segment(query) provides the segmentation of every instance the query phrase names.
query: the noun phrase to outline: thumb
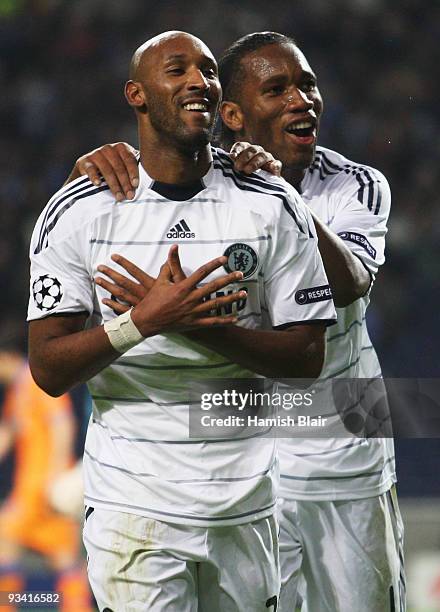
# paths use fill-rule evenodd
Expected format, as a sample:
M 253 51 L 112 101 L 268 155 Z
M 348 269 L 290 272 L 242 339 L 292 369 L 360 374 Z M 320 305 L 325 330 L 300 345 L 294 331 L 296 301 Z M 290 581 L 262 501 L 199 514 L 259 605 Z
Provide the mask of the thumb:
M 168 257 L 167 263 L 170 269 L 172 280 L 176 283 L 181 281 L 185 279 L 186 277 L 181 265 L 178 248 L 178 245 L 173 245 L 170 249 Z

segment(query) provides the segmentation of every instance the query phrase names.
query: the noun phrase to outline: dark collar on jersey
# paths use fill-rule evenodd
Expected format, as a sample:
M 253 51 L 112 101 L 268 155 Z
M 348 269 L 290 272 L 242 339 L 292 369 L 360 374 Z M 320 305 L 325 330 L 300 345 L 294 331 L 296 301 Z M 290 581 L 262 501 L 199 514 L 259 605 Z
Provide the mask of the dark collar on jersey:
M 184 201 L 192 198 L 206 188 L 206 187 L 202 180 L 200 179 L 187 183 L 178 185 L 165 183 L 158 181 L 154 181 L 149 188 L 169 200 L 176 201 Z

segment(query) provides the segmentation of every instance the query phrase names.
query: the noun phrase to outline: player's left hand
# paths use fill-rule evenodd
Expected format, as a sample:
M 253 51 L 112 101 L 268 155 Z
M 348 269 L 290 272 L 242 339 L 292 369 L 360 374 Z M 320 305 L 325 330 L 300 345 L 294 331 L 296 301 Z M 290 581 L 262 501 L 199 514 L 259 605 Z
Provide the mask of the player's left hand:
M 231 147 L 230 156 L 234 164 L 234 169 L 245 174 L 250 174 L 258 169 L 262 169 L 276 176 L 281 176 L 282 165 L 281 161 L 275 159 L 272 154 L 264 150 L 264 148 L 258 145 L 254 145 L 247 142 L 237 142 Z
M 105 278 L 99 276 L 95 278 L 95 283 L 109 292 L 112 298 L 103 298 L 102 303 L 109 307 L 117 314 L 122 314 L 139 303 L 145 296 L 153 285 L 156 279 L 149 275 L 129 260 L 119 254 L 112 254 L 111 259 L 125 270 L 129 275 L 135 279 L 134 281 L 106 265 L 102 265 L 98 266 L 98 271 L 110 279 L 110 281 Z M 186 276 L 181 266 L 177 248 L 172 248 L 169 253 L 167 262 L 171 271 L 172 281 L 176 283 L 184 280 Z
M 145 296 L 154 284 L 155 279 L 146 273 L 133 263 L 121 255 L 117 254 L 112 254 L 111 259 L 121 267 L 137 281 L 134 281 L 106 265 L 102 265 L 98 266 L 98 271 L 110 279 L 110 281 L 105 278 L 99 276 L 95 278 L 95 283 L 109 292 L 112 298 L 103 298 L 102 303 L 111 308 L 117 314 L 122 314 L 132 307 L 137 305 Z

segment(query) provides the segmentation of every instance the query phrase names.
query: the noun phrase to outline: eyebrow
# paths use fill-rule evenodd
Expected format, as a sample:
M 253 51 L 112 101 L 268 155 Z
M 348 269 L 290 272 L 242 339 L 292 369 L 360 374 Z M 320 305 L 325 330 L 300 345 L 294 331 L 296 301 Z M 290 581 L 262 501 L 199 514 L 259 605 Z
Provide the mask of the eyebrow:
M 287 74 L 283 73 L 277 73 L 279 74 L 272 75 L 266 79 L 260 82 L 262 86 L 269 86 L 275 83 L 282 81 L 288 80 Z M 316 81 L 318 80 L 315 73 L 311 71 L 303 69 L 301 75 L 301 79 L 307 78 L 311 78 Z
M 287 80 L 287 75 L 283 73 L 279 73 L 279 74 L 272 75 L 266 79 L 265 79 L 261 82 L 263 86 L 264 85 L 269 85 L 273 83 L 278 82 L 281 80 Z
M 183 59 L 187 56 L 186 55 L 182 53 L 183 54 L 174 54 L 170 56 L 167 57 L 165 61 L 167 62 L 171 62 L 177 60 Z
M 179 54 L 174 54 L 167 57 L 164 62 L 165 65 L 171 64 L 175 61 L 182 61 L 187 59 L 188 55 L 184 53 Z M 203 55 L 202 62 L 211 66 L 216 70 L 218 69 L 216 61 L 211 57 L 207 55 Z

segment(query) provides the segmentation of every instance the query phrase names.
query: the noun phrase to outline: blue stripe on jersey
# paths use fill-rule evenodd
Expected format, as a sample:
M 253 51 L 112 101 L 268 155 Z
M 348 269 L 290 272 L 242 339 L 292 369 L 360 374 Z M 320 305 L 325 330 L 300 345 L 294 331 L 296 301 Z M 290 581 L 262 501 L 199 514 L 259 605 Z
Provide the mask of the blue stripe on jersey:
M 245 184 L 241 184 L 236 180 L 237 176 L 235 173 L 233 175 L 229 173 L 223 168 L 214 164 L 214 167 L 221 170 L 222 174 L 227 178 L 231 179 L 239 189 L 247 191 L 255 192 L 279 198 L 282 202 L 283 206 L 287 213 L 291 216 L 301 233 L 306 234 L 306 232 L 300 224 L 294 211 L 291 207 L 286 197 L 280 194 L 267 192 L 261 189 L 252 187 Z M 308 234 L 310 238 L 314 238 L 309 227 L 308 230 Z
M 349 364 L 345 367 L 331 374 L 323 379 L 323 380 L 327 380 L 338 376 L 342 373 L 348 370 L 352 367 L 356 365 L 360 360 L 360 355 L 358 358 Z
M 304 453 L 296 453 L 292 452 L 291 455 L 297 457 L 305 457 L 325 455 L 329 454 L 350 448 L 363 445 L 368 441 L 365 439 L 361 439 L 351 443 L 335 448 L 327 449 L 323 451 L 318 452 Z
M 88 177 L 85 177 L 79 181 L 74 186 L 70 186 L 63 189 L 61 194 L 47 207 L 46 212 L 44 216 L 40 230 L 40 234 L 37 247 L 41 250 L 40 246 L 44 237 L 42 235 L 48 218 L 51 213 L 54 206 L 56 207 L 57 204 L 60 200 L 63 201 L 68 197 L 84 189 L 86 185 L 89 180 Z
M 214 162 L 213 166 L 222 172 L 223 176 L 230 178 L 239 189 L 246 191 L 250 191 L 279 198 L 282 202 L 287 213 L 292 217 L 301 233 L 307 234 L 306 233 L 299 222 L 293 209 L 291 208 L 287 198 L 279 193 L 274 193 L 270 191 L 265 191 L 258 187 L 251 186 L 246 179 L 239 177 L 235 171 L 229 171 L 219 163 Z M 309 227 L 308 229 L 309 237 L 313 237 Z M 265 184 L 266 190 L 268 188 Z
M 163 481 L 177 484 L 182 483 L 190 484 L 195 483 L 222 482 L 242 482 L 254 479 L 260 476 L 264 476 L 273 470 L 274 464 L 272 463 L 267 469 L 249 476 L 241 477 L 222 477 L 202 478 L 180 479 L 165 479 L 149 472 L 135 472 L 119 466 L 100 461 L 97 457 L 93 456 L 86 448 L 84 452 L 91 460 L 102 466 L 131 475 L 139 477 L 154 478 L 159 478 Z M 199 441 L 199 445 L 204 443 Z
M 274 508 L 275 503 L 273 503 L 268 506 L 260 508 L 240 514 L 217 517 L 206 516 L 200 515 L 180 514 L 162 511 L 142 506 L 138 506 L 131 504 L 125 504 L 113 501 L 111 502 L 104 500 L 97 499 L 85 494 L 84 498 L 93 502 L 97 502 L 104 505 L 108 505 L 112 510 L 116 506 L 120 507 L 122 511 L 126 508 L 130 508 L 134 510 L 139 510 L 149 512 L 157 515 L 182 518 L 200 521 L 207 521 L 211 522 L 236 519 L 260 513 Z
M 112 367 L 118 366 L 125 367 L 130 367 L 143 369 L 150 370 L 157 370 L 196 369 L 209 369 L 220 368 L 229 366 L 234 365 L 235 367 L 236 364 L 232 362 L 226 362 L 215 364 L 196 365 L 186 364 L 173 364 L 165 366 L 159 365 L 148 365 L 120 360 L 113 363 Z
M 158 439 L 136 438 L 119 435 L 110 435 L 110 439 L 115 441 L 138 442 L 142 442 L 163 445 L 189 445 L 200 444 L 200 439 L 190 440 L 168 440 Z M 231 442 L 248 440 L 260 437 L 266 436 L 272 428 L 268 427 L 266 430 L 244 437 L 236 437 L 213 439 L 203 439 L 203 445 L 209 444 Z M 107 430 L 110 428 L 99 421 L 92 419 L 93 424 Z
M 288 192 L 286 189 L 278 185 L 274 185 L 254 173 L 249 176 L 238 173 L 233 169 L 233 163 L 228 155 L 217 150 L 213 150 L 214 158 L 213 168 L 220 169 L 225 177 L 232 179 L 236 186 L 240 189 L 252 191 L 257 191 L 247 186 L 254 185 L 261 189 L 268 190 L 261 192 L 277 197 L 282 200 L 285 210 L 294 220 L 300 231 L 306 235 L 306 231 L 302 228 L 294 211 L 291 207 L 287 198 Z M 307 226 L 309 237 L 313 237 L 310 228 Z
M 55 226 L 61 216 L 79 200 L 103 191 L 108 191 L 109 187 L 106 185 L 96 187 L 87 179 L 90 184 L 65 194 L 54 202 L 51 208 L 47 212 L 40 231 L 40 238 L 34 254 L 38 254 L 48 243 L 48 235 Z M 67 199 L 67 203 L 60 210 L 59 208 Z M 55 214 L 53 217 L 49 224 L 49 216 Z
M 250 238 L 246 237 L 245 239 L 235 238 L 212 240 L 192 240 L 189 243 L 187 239 L 177 240 L 143 241 L 116 241 L 93 238 L 89 240 L 90 244 L 124 245 L 137 246 L 176 244 L 231 244 L 238 241 L 244 242 L 268 241 L 273 238 L 269 235 L 265 236 L 258 236 L 254 238 Z M 245 282 L 253 282 L 253 280 Z
M 105 401 L 125 403 L 154 403 L 155 405 L 162 406 L 186 407 L 189 405 L 197 405 L 201 403 L 199 401 L 171 402 L 165 402 L 155 401 L 151 399 L 140 397 L 142 398 L 108 396 L 91 394 L 92 399 L 98 401 Z
M 361 321 L 357 320 L 352 321 L 352 322 L 347 329 L 342 332 L 336 334 L 332 336 L 327 338 L 327 342 L 330 342 L 336 339 L 344 336 L 349 333 L 354 326 L 359 325 L 357 326 L 362 326 L 364 320 L 365 322 L 366 318 L 365 316 L 364 316 Z
M 332 162 L 324 152 L 320 151 L 316 151 L 314 162 L 309 168 L 309 172 L 313 174 L 315 170 L 319 171 L 320 180 L 325 180 L 327 177 L 336 175 L 341 172 L 354 175 L 359 184 L 358 195 L 358 199 L 361 204 L 366 204 L 368 208 L 375 216 L 379 213 L 382 197 L 380 190 L 378 188 L 376 198 L 374 192 L 374 185 L 380 183 L 379 179 L 374 178 L 368 168 L 348 163 L 341 166 Z
M 247 175 L 237 172 L 234 168 L 233 163 L 229 157 L 224 154 L 220 154 L 217 150 L 216 154 L 218 158 L 217 161 L 227 170 L 231 170 L 235 175 L 239 179 L 249 183 L 254 184 L 263 188 L 289 195 L 286 189 L 278 185 L 274 185 L 265 180 L 255 173 L 250 174 L 252 175 Z
M 374 182 L 371 176 L 367 170 L 363 170 L 364 177 L 359 171 L 355 176 L 360 186 L 358 193 L 358 198 L 359 202 L 365 204 L 365 188 L 368 188 L 367 199 L 367 207 L 371 212 L 373 207 L 374 191 Z
M 320 179 L 323 180 L 326 176 L 330 176 L 339 174 L 344 169 L 330 162 L 330 160 L 323 154 L 321 158 L 321 162 L 319 170 L 320 172 Z
M 344 476 L 313 476 L 307 477 L 293 476 L 285 474 L 280 474 L 281 479 L 294 480 L 308 481 L 325 480 L 325 481 L 332 480 L 347 480 L 363 478 L 367 478 L 372 476 L 376 476 L 382 474 L 384 469 L 387 464 L 395 460 L 395 456 L 389 458 L 385 461 L 381 470 L 376 471 Z
M 322 157 L 322 160 L 326 162 L 326 163 L 332 170 L 336 170 L 339 171 L 342 169 L 341 167 L 330 160 L 327 155 L 326 156 L 323 152 L 319 151 L 320 157 Z
M 374 215 L 377 215 L 379 212 L 381 204 L 382 196 L 380 189 L 378 189 L 377 192 L 377 197 L 376 206 L 374 211 Z

